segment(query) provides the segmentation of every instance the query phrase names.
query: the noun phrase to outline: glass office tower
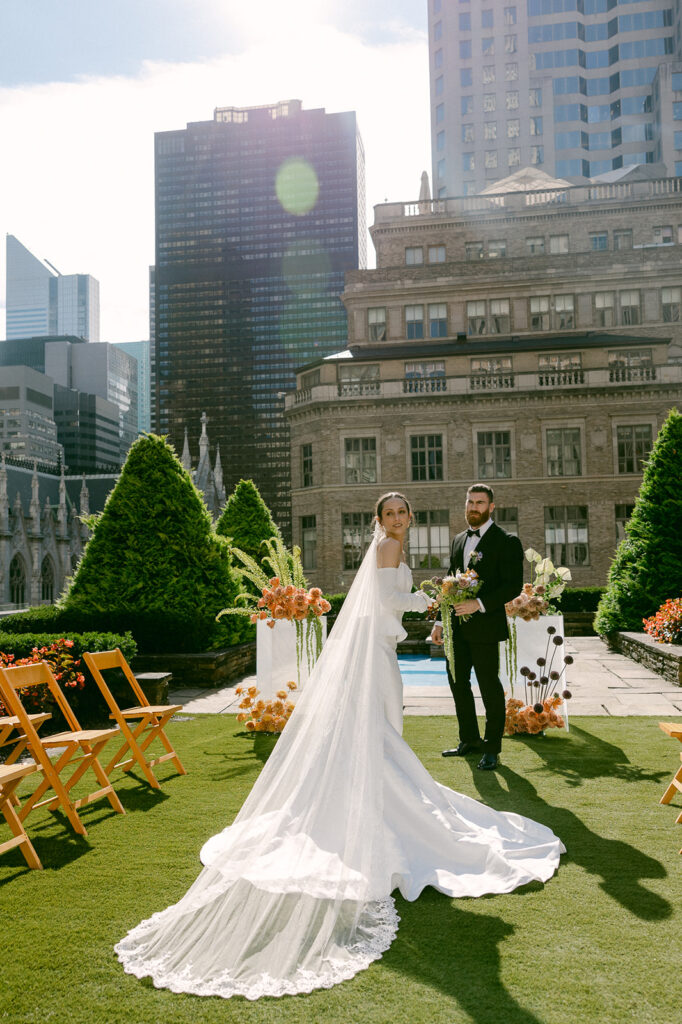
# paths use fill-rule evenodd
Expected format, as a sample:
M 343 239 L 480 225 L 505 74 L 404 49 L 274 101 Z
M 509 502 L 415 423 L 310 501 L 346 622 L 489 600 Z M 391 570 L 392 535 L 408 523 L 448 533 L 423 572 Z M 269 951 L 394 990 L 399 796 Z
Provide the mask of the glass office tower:
M 434 198 L 473 194 L 525 167 L 535 166 L 553 176 L 577 182 L 605 174 L 617 176 L 621 169 L 636 164 L 665 165 L 651 168 L 653 176 L 675 175 L 682 164 L 682 130 L 675 135 L 675 120 L 682 120 L 682 64 L 680 58 L 680 0 L 427 0 L 429 21 L 433 186 Z
M 346 271 L 366 265 L 364 155 L 354 112 L 327 114 L 323 109 L 303 110 L 299 100 L 264 107 L 215 109 L 214 119 L 156 135 L 155 390 L 155 424 L 181 450 L 185 427 L 189 433 L 191 451 L 197 449 L 202 411 L 208 414 L 211 446 L 219 444 L 227 494 L 241 478 L 253 478 L 286 536 L 290 536 L 290 458 L 288 429 L 283 418 L 283 392 L 295 386 L 295 369 L 309 361 L 346 347 L 346 315 L 340 299 Z

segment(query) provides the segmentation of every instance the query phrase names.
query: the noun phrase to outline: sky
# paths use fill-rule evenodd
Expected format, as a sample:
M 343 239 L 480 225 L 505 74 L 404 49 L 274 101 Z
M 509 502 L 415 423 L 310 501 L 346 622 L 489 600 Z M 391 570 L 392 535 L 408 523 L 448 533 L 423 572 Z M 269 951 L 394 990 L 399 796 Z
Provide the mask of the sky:
M 14 234 L 34 255 L 50 261 L 61 273 L 90 273 L 100 281 L 101 340 L 115 342 L 148 338 L 148 266 L 154 262 L 153 132 L 182 128 L 190 121 L 211 120 L 216 106 L 248 106 L 300 98 L 305 109 L 324 107 L 329 112 L 356 110 L 366 156 L 368 224 L 376 203 L 413 200 L 418 196 L 421 172 L 430 169 L 428 53 L 425 0 L 57 0 L 0 0 L 0 233 L 0 337 L 4 337 L 5 234 Z

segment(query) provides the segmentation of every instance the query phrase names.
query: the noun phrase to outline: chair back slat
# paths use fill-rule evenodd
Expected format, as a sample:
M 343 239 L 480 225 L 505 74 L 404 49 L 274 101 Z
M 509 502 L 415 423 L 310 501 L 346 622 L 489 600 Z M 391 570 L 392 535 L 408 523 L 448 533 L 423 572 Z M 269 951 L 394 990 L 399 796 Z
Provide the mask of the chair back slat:
M 85 651 L 83 658 L 108 703 L 111 710 L 115 712 L 119 710 L 118 705 L 101 673 L 112 668 L 118 668 L 122 670 L 128 682 L 132 689 L 139 706 L 149 706 L 149 701 L 134 675 L 120 649 L 116 648 L 116 650 L 90 653 Z

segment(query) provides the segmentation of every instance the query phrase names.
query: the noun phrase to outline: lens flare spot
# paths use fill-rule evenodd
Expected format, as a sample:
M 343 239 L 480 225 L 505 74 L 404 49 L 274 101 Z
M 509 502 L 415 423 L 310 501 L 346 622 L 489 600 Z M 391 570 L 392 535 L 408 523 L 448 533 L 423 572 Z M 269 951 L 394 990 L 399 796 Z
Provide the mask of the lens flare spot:
M 319 184 L 316 172 L 310 163 L 302 158 L 290 158 L 281 165 L 276 175 L 275 188 L 277 197 L 283 209 L 289 213 L 299 216 L 303 216 L 312 210 L 316 203 L 319 192 Z

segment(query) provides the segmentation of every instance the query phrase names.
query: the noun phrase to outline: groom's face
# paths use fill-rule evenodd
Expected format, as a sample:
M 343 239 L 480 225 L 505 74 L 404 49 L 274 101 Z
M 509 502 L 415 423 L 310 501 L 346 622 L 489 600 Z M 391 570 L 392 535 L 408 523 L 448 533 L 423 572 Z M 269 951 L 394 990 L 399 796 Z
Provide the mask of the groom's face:
M 470 527 L 477 528 L 483 525 L 490 517 L 494 508 L 494 504 L 485 492 L 477 491 L 472 491 L 467 494 L 465 509 L 465 518 Z

